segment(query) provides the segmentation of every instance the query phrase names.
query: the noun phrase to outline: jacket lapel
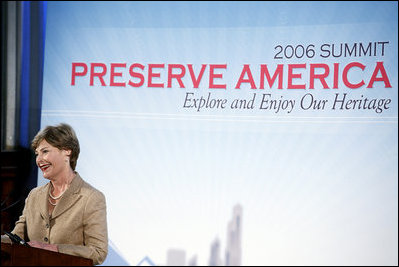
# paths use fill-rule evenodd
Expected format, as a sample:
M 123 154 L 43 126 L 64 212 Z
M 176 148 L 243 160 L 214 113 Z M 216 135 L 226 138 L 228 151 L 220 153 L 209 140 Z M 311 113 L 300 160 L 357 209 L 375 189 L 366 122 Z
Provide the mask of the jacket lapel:
M 79 200 L 81 196 L 79 193 L 83 183 L 83 181 L 78 173 L 77 173 L 70 186 L 59 201 L 57 205 L 54 209 L 51 217 L 53 219 L 57 217 L 66 211 L 71 207 Z
M 47 183 L 42 189 L 41 187 L 41 191 L 38 195 L 38 201 L 39 205 L 37 206 L 39 209 L 40 213 L 42 217 L 43 218 L 47 220 L 49 218 L 48 209 L 48 191 L 50 187 L 50 183 Z

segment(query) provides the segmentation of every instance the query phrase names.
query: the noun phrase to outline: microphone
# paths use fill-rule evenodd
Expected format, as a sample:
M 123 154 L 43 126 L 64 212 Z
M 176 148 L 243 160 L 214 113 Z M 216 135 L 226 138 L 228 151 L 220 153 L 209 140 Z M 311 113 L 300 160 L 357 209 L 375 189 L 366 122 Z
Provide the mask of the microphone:
M 11 232 L 4 231 L 4 232 L 12 241 L 12 242 L 26 246 L 30 247 L 30 245 L 24 240 L 17 235 L 15 234 L 9 233 Z

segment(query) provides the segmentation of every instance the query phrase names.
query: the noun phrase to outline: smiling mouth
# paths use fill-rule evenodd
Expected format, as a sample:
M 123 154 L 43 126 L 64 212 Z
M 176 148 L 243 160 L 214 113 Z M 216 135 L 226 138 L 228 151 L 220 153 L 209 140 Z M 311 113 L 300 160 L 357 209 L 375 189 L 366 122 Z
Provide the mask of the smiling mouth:
M 43 173 L 44 172 L 50 167 L 50 164 L 45 164 L 47 165 L 43 165 L 39 166 Z

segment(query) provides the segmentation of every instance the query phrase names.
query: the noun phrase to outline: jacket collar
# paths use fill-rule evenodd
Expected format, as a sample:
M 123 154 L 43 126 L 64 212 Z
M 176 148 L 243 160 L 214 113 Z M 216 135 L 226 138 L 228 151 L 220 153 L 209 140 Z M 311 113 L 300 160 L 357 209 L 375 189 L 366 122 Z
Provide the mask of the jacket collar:
M 76 202 L 80 197 L 79 193 L 81 188 L 83 184 L 83 180 L 76 171 L 76 175 L 72 181 L 70 187 L 66 190 L 64 194 L 59 201 L 57 205 L 53 210 L 51 218 L 54 219 L 67 210 L 76 203 Z M 48 204 L 49 206 L 48 199 L 49 191 L 51 188 L 49 181 L 42 189 L 40 202 L 42 207 L 40 212 L 43 218 L 49 218 L 48 211 Z

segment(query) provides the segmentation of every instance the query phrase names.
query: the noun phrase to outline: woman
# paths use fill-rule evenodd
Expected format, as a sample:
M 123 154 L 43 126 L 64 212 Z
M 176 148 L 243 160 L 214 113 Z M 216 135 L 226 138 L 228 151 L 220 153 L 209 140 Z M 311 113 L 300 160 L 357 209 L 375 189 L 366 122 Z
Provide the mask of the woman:
M 46 184 L 34 189 L 28 194 L 23 212 L 16 224 L 13 233 L 28 241 L 31 246 L 92 259 L 94 264 L 101 264 L 105 259 L 108 252 L 108 241 L 105 197 L 102 193 L 84 181 L 75 170 L 80 150 L 79 143 L 74 130 L 68 124 L 62 124 L 55 126 L 48 126 L 37 134 L 31 143 L 36 155 L 36 163 L 43 173 L 43 177 L 50 181 Z

